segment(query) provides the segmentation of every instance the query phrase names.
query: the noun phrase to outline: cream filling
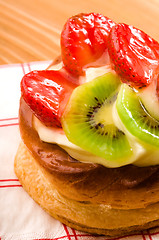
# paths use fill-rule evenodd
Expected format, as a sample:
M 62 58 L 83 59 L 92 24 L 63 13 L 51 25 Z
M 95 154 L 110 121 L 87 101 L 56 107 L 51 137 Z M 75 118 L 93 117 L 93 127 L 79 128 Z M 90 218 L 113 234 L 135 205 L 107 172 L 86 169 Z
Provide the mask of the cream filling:
M 33 119 L 33 123 L 34 127 L 38 133 L 39 136 L 42 141 L 49 143 L 57 144 L 58 145 L 62 148 L 72 157 L 82 162 L 91 163 L 96 163 L 109 167 L 113 168 L 114 167 L 118 167 L 134 162 L 136 158 L 134 154 L 130 158 L 125 160 L 125 164 L 120 161 L 118 162 L 109 161 L 93 154 L 85 150 L 70 142 L 67 138 L 63 130 L 61 129 L 51 127 L 47 127 L 42 123 L 34 116 Z M 140 152 L 134 151 L 135 153 L 140 154 Z
M 149 149 L 149 147 L 138 141 L 139 140 L 129 133 L 125 126 L 122 123 L 119 117 L 116 108 L 115 103 L 112 109 L 112 117 L 114 122 L 117 127 L 125 133 L 128 138 L 128 140 L 132 149 L 133 154 L 128 158 L 121 161 L 109 161 L 93 154 L 77 146 L 69 141 L 66 136 L 63 130 L 61 129 L 51 127 L 47 127 L 34 116 L 33 119 L 33 123 L 34 127 L 38 133 L 39 136 L 42 141 L 59 145 L 62 148 L 72 157 L 82 162 L 90 163 L 94 163 L 101 164 L 107 167 L 119 167 L 125 165 L 132 164 L 140 166 L 144 166 L 155 165 L 159 164 L 159 150 L 153 149 Z M 110 67 L 110 65 L 106 65 L 108 66 L 104 66 L 96 68 L 91 67 L 86 70 L 86 77 L 81 77 L 80 82 L 82 83 L 90 81 L 97 77 L 102 75 L 108 72 L 113 71 Z M 141 98 L 145 98 L 147 92 L 145 90 L 145 94 L 141 94 Z M 57 68 L 60 69 L 61 65 L 60 63 Z M 153 98 L 155 102 L 157 100 Z M 153 99 L 152 101 L 152 107 L 153 105 Z

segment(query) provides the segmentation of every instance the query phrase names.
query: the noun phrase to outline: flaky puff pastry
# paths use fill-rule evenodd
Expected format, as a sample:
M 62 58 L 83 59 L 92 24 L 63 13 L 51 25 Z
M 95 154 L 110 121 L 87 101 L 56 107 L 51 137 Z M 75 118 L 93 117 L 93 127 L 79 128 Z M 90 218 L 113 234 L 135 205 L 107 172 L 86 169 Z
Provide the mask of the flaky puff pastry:
M 102 234 L 113 237 L 132 233 L 159 225 L 159 203 L 152 204 L 144 208 L 136 209 L 114 209 L 111 205 L 92 203 L 90 200 L 89 202 L 79 201 L 72 200 L 70 195 L 70 198 L 66 197 L 57 191 L 53 183 L 51 174 L 38 163 L 32 156 L 24 144 L 20 143 L 15 159 L 15 171 L 21 183 L 24 188 L 35 201 L 47 212 L 52 216 L 67 225 L 78 230 L 84 231 L 89 233 L 98 234 Z

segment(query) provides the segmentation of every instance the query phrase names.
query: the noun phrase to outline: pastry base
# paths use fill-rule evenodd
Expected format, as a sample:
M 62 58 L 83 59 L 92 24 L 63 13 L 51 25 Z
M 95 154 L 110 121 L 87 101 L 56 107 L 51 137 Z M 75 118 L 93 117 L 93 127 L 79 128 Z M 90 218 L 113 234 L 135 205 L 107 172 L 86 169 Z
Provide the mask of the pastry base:
M 139 232 L 146 229 L 154 227 L 159 226 L 159 203 L 152 204 L 144 208 L 140 209 L 115 209 L 108 205 L 100 203 L 99 204 L 95 204 L 90 201 L 88 202 L 80 201 L 76 201 L 64 196 L 63 194 L 58 192 L 55 187 L 51 177 L 51 174 L 42 167 L 32 156 L 28 150 L 23 143 L 20 143 L 15 159 L 15 172 L 21 183 L 23 187 L 34 200 L 47 212 L 53 217 L 57 219 L 68 226 L 81 231 L 87 232 L 92 234 L 105 235 L 110 237 L 114 237 Z

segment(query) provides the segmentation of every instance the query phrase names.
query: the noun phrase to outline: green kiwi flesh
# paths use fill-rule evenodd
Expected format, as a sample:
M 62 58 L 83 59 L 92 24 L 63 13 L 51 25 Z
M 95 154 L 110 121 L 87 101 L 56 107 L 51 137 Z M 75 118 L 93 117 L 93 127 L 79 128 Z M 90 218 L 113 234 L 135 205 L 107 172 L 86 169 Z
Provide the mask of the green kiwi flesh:
M 123 84 L 119 92 L 116 103 L 117 111 L 120 118 L 123 123 L 129 132 L 143 142 L 149 145 L 151 145 L 158 148 L 159 146 L 159 121 L 158 121 L 151 116 L 150 115 L 145 108 L 134 90 L 127 85 Z
M 124 158 L 129 156 L 132 154 L 132 150 L 127 139 L 126 135 L 114 125 L 112 114 L 112 109 L 118 93 L 119 87 L 121 83 L 119 79 L 115 74 L 111 73 L 107 73 L 87 83 L 81 85 L 74 90 L 67 105 L 66 109 L 62 117 L 62 125 L 65 133 L 68 139 L 73 143 L 87 151 L 92 153 L 95 155 L 108 160 L 123 161 Z

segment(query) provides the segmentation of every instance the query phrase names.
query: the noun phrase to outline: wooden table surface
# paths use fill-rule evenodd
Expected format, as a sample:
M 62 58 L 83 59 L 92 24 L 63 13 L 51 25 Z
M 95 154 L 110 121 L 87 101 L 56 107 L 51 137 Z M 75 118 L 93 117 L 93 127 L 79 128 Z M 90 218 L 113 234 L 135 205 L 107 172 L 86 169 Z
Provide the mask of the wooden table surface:
M 159 0 L 0 0 L 0 64 L 4 64 L 26 62 L 32 61 L 49 60 L 54 58 L 60 54 L 60 33 L 67 18 L 81 12 L 99 12 L 111 18 L 117 22 L 124 22 L 135 26 L 145 31 L 154 38 L 159 41 Z

